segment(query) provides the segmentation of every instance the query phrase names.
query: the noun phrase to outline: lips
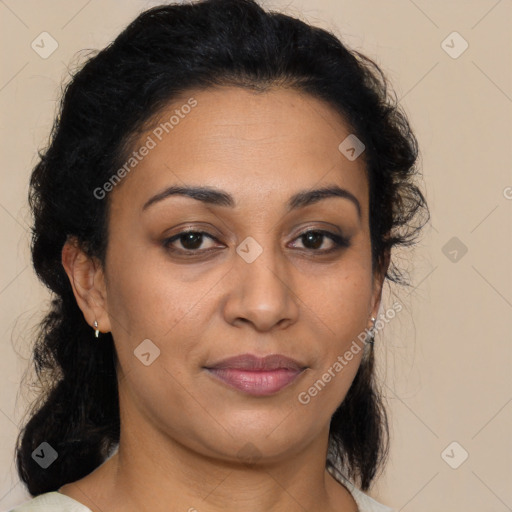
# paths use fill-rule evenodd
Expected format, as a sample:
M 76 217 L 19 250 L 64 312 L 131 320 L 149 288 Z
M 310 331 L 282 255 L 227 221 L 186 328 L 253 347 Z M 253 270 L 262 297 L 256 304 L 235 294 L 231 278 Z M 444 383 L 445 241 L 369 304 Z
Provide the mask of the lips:
M 306 368 L 295 360 L 279 354 L 273 354 L 262 358 L 249 354 L 245 354 L 222 360 L 204 368 L 216 379 L 244 393 L 255 396 L 268 396 L 276 393 L 296 380 Z

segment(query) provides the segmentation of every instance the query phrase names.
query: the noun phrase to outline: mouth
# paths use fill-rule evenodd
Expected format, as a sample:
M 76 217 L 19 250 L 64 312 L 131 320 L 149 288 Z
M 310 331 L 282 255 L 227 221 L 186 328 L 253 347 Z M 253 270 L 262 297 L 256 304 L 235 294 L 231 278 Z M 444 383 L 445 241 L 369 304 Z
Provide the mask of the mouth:
M 245 354 L 223 360 L 205 368 L 214 378 L 246 394 L 257 396 L 267 396 L 275 394 L 295 381 L 304 371 L 307 367 L 290 358 L 277 354 L 273 354 L 262 358 L 249 354 Z

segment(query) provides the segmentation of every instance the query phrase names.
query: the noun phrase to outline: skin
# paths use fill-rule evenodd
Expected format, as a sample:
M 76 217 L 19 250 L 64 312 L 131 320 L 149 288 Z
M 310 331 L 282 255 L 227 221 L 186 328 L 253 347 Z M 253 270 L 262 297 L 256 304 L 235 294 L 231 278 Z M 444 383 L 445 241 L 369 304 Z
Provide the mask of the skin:
M 87 257 L 71 239 L 63 248 L 62 261 L 85 319 L 92 326 L 96 319 L 101 332 L 112 332 L 119 361 L 118 373 L 121 419 L 121 438 L 118 452 L 84 479 L 63 486 L 59 491 L 97 511 L 240 511 L 357 511 L 357 506 L 347 489 L 333 479 L 325 469 L 330 417 L 344 398 L 361 362 L 363 349 L 305 406 L 296 398 L 324 374 L 378 314 L 383 276 L 372 271 L 369 223 L 368 185 L 363 157 L 350 162 L 337 147 L 351 132 L 344 120 L 326 103 L 291 89 L 271 89 L 261 94 L 231 86 L 201 91 L 192 91 L 160 114 L 163 121 L 192 96 L 198 104 L 110 193 L 109 239 L 105 267 Z M 284 354 L 308 366 L 296 380 L 276 394 L 266 397 L 253 397 L 215 380 L 203 367 L 209 363 L 246 352 L 257 355 Z M 171 196 L 143 210 L 145 202 L 170 185 L 212 186 L 232 194 L 236 207 L 212 205 L 184 196 Z M 286 202 L 296 192 L 333 184 L 349 191 L 360 202 L 361 218 L 351 200 L 334 196 L 287 213 Z M 217 249 L 201 256 L 181 255 L 164 247 L 164 240 L 188 227 L 208 232 L 217 239 L 203 238 L 199 250 Z M 336 246 L 327 236 L 313 246 L 299 236 L 307 230 L 322 229 L 335 233 L 338 227 L 351 243 L 330 254 L 317 254 Z M 236 247 L 250 235 L 264 251 L 250 264 L 236 253 Z M 150 339 L 160 350 L 160 355 L 147 367 L 133 353 L 144 339 Z M 258 460 L 249 465 L 238 455 L 241 449 L 254 451 Z M 150 128 L 133 147 L 138 149 L 152 132 Z M 184 251 L 186 246 L 178 238 L 170 247 Z

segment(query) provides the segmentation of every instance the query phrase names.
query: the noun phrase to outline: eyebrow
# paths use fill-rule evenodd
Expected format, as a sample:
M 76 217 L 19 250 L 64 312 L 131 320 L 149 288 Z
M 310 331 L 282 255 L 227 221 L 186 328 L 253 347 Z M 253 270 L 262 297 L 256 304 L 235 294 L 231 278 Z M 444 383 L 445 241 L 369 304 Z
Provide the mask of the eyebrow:
M 147 209 L 151 206 L 172 196 L 176 195 L 189 197 L 202 202 L 208 204 L 233 208 L 236 204 L 233 196 L 226 192 L 218 189 L 206 186 L 170 186 L 152 197 L 145 203 L 142 209 L 143 211 Z M 361 206 L 359 201 L 351 192 L 336 185 L 331 185 L 316 189 L 300 191 L 292 196 L 287 203 L 287 212 L 308 206 L 327 198 L 337 197 L 349 200 L 355 205 L 360 220 L 361 218 Z

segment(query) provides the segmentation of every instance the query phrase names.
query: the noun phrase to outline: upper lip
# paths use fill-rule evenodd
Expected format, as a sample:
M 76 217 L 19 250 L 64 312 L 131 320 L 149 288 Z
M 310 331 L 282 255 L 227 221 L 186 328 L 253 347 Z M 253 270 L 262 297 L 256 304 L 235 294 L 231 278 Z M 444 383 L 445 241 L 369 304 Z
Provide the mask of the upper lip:
M 206 366 L 207 369 L 236 369 L 252 371 L 272 371 L 280 369 L 286 369 L 299 371 L 307 367 L 293 359 L 279 354 L 272 354 L 264 357 L 260 357 L 250 354 L 243 354 L 233 357 L 227 358 L 213 364 Z

